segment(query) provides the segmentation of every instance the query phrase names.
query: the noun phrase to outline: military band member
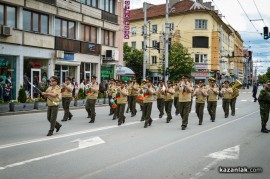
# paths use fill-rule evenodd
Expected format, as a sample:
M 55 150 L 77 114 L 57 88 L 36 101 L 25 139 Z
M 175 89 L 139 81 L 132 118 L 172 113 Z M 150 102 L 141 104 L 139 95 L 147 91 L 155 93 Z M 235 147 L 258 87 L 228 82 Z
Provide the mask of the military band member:
M 268 80 L 264 86 L 264 87 L 260 92 L 258 99 L 258 101 L 260 106 L 261 124 L 262 125 L 261 132 L 264 133 L 269 133 L 270 131 L 266 127 L 269 118 L 270 108 L 270 80 Z
M 66 77 L 65 79 L 65 83 L 62 84 L 61 92 L 62 94 L 62 103 L 64 111 L 64 115 L 62 120 L 60 121 L 67 121 L 68 118 L 70 121 L 73 116 L 70 111 L 69 108 L 70 104 L 72 100 L 72 92 L 74 88 L 74 87 L 71 83 L 71 79 L 70 77 Z
M 95 106 L 98 95 L 99 87 L 98 83 L 96 81 L 96 76 L 92 76 L 91 78 L 91 82 L 86 85 L 86 92 L 87 96 L 86 97 L 86 101 L 85 108 L 88 114 L 88 117 L 86 118 L 90 118 L 92 119 L 88 122 L 90 123 L 94 123 L 95 121 L 95 117 L 96 115 L 95 110 Z
M 179 106 L 178 108 L 179 104 L 179 86 L 178 85 L 179 81 L 176 81 L 174 85 L 175 94 L 174 95 L 174 100 L 175 114 L 176 116 L 179 115 Z
M 42 96 L 43 95 L 47 97 L 47 103 L 48 107 L 47 112 L 47 118 L 50 123 L 50 129 L 47 135 L 48 136 L 49 136 L 53 135 L 54 128 L 56 128 L 56 132 L 58 132 L 60 129 L 62 125 L 56 121 L 59 107 L 59 103 L 61 95 L 61 89 L 58 85 L 58 79 L 56 76 L 52 76 L 50 79 L 50 87 L 45 91 L 47 92 L 42 92 Z
M 236 82 L 233 82 L 230 84 L 230 88 L 231 86 L 233 91 L 231 101 L 230 103 L 231 113 L 232 116 L 235 116 L 235 107 L 237 98 L 239 95 L 239 89 L 235 87 L 233 87 L 235 83 Z
M 146 84 L 142 86 L 142 91 L 144 96 L 143 101 L 143 108 L 142 119 L 145 121 L 144 128 L 146 128 L 152 124 L 152 120 L 151 116 L 152 108 L 153 94 L 155 94 L 155 91 L 153 87 L 150 79 L 148 79 L 147 81 L 146 79 Z
M 187 75 L 183 75 L 182 77 L 182 81 L 179 84 L 179 109 L 180 115 L 182 119 L 182 127 L 181 125 L 182 130 L 185 130 L 187 126 L 188 122 L 189 113 L 191 100 L 191 94 L 193 93 L 193 89 L 188 81 L 188 77 Z
M 198 88 L 196 88 L 194 92 L 194 96 L 196 96 L 196 103 L 195 110 L 196 108 L 196 113 L 199 119 L 199 125 L 202 125 L 203 119 L 204 109 L 206 97 L 208 96 L 206 89 L 204 89 L 204 84 L 202 80 L 200 80 L 198 84 Z
M 167 86 L 164 93 L 164 99 L 165 111 L 167 115 L 167 117 L 166 122 L 169 123 L 172 118 L 171 112 L 172 108 L 172 105 L 174 98 L 175 91 L 173 85 L 172 81 L 168 80 L 167 82 Z
M 122 125 L 120 124 L 125 123 L 125 119 L 126 117 L 124 115 L 125 109 L 127 98 L 128 92 L 125 86 L 125 82 L 123 81 L 120 82 L 120 86 L 121 87 L 117 88 L 117 107 L 119 110 L 119 114 L 118 125 Z
M 110 111 L 109 115 L 113 115 L 114 114 L 114 110 L 115 110 L 112 106 L 111 102 L 110 102 L 112 98 L 113 93 L 115 93 L 116 89 L 114 81 L 114 79 L 112 78 L 109 83 L 108 88 L 108 97 L 109 101 Z
M 216 80 L 214 78 L 210 78 L 209 83 L 208 90 L 208 94 L 207 109 L 209 113 L 210 117 L 210 119 L 213 123 L 215 121 L 216 113 L 217 104 L 217 100 L 219 93 L 219 89 L 216 84 Z
M 119 109 L 117 106 L 114 110 L 114 111 L 113 119 L 111 120 L 115 120 L 119 118 Z M 118 104 L 118 99 L 119 95 L 117 95 L 117 91 L 115 91 L 114 95 L 113 93 L 113 97 L 114 99 L 116 104 Z M 116 86 L 114 87 L 117 88 L 115 89 L 120 88 L 120 84 L 119 80 L 115 80 L 116 84 L 115 82 Z
M 159 118 L 163 118 L 162 117 L 164 114 L 164 93 L 166 88 L 164 84 L 164 82 L 165 81 L 161 80 L 159 82 L 158 88 L 156 92 L 157 98 L 157 107 L 159 111 Z
M 229 112 L 229 107 L 233 91 L 232 92 L 232 88 L 229 87 L 229 81 L 227 80 L 225 81 L 224 82 L 224 86 L 221 90 L 221 93 L 223 97 L 222 102 L 222 106 L 225 114 L 225 118 L 228 118 Z
M 192 108 L 193 100 L 193 93 L 191 93 L 191 100 L 189 112 L 190 113 Z M 194 89 L 193 81 L 190 80 L 189 82 L 192 89 Z
M 135 116 L 137 112 L 136 107 L 136 102 L 139 88 L 139 84 L 137 82 L 135 77 L 134 77 L 132 82 L 131 83 L 129 87 L 130 89 L 130 101 L 131 117 L 134 117 Z
M 131 88 L 130 88 L 132 81 L 130 81 L 128 82 L 127 91 L 128 89 L 127 101 L 128 105 L 127 106 L 126 113 L 130 113 L 128 112 L 131 111 L 131 103 L 130 105 L 131 101 L 130 98 L 131 92 Z

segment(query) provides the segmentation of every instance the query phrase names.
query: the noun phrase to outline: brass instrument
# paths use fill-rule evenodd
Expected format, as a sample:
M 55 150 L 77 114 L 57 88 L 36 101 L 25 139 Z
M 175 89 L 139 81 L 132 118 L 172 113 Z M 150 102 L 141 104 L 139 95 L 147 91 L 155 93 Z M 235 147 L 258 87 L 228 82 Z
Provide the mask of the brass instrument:
M 232 99 L 238 96 L 239 95 L 239 91 L 238 87 L 239 87 L 243 84 L 238 80 L 237 79 L 235 83 L 232 87 L 233 92 L 232 95 Z

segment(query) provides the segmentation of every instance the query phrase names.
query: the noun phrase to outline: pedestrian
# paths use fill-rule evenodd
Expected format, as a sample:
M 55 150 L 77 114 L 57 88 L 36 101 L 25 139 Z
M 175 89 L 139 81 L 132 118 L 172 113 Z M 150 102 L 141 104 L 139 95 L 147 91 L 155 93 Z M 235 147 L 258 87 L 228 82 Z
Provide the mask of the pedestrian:
M 190 109 L 191 101 L 191 94 L 193 93 L 193 89 L 188 81 L 189 76 L 187 75 L 182 75 L 182 80 L 179 84 L 179 112 L 182 119 L 182 122 L 181 129 L 184 130 L 186 129 L 188 122 L 189 113 Z
M 257 100 L 257 96 L 256 98 L 258 87 L 259 86 L 255 83 L 253 87 L 252 93 L 254 94 L 252 95 L 254 99 L 254 102 L 258 101 Z
M 159 111 L 159 118 L 162 118 L 164 114 L 164 93 L 166 89 L 165 84 L 164 86 L 164 82 L 163 80 L 159 80 L 159 82 L 158 87 L 156 91 L 157 99 L 157 107 Z
M 221 90 L 221 93 L 223 97 L 222 102 L 222 104 L 223 110 L 225 114 L 225 118 L 228 118 L 229 112 L 229 108 L 232 96 L 233 90 L 232 92 L 232 88 L 229 87 L 229 83 L 231 83 L 227 80 L 225 81 L 224 82 L 224 86 Z
M 58 85 L 59 81 L 57 77 L 56 76 L 52 76 L 50 79 L 51 86 L 45 91 L 47 92 L 42 92 L 42 95 L 45 95 L 47 98 L 47 103 L 48 107 L 47 112 L 47 118 L 50 123 L 50 128 L 48 133 L 47 136 L 52 136 L 55 128 L 57 133 L 60 129 L 62 125 L 61 124 L 57 122 L 57 118 L 59 106 L 60 96 L 61 90 L 59 86 Z
M 117 93 L 119 93 L 119 98 L 117 98 L 117 107 L 119 110 L 119 115 L 118 124 L 119 126 L 124 123 L 125 123 L 125 119 L 126 117 L 124 115 L 125 109 L 127 98 L 127 96 L 128 92 L 126 87 L 124 86 L 126 85 L 125 81 L 121 81 L 120 83 L 120 87 L 117 88 Z
M 88 117 L 86 118 L 90 118 L 92 119 L 88 122 L 90 123 L 94 123 L 95 121 L 95 117 L 96 115 L 95 110 L 95 106 L 98 95 L 99 90 L 99 86 L 97 82 L 96 81 L 96 76 L 93 75 L 91 78 L 91 82 L 86 85 L 86 90 L 85 90 L 87 95 L 86 100 L 85 108 L 88 114 Z
M 167 115 L 166 122 L 169 123 L 172 118 L 171 112 L 172 108 L 172 106 L 174 98 L 174 94 L 175 92 L 172 81 L 168 80 L 167 83 L 166 90 L 165 88 L 164 95 L 164 103 L 165 111 Z
M 3 96 L 4 102 L 9 102 L 11 100 L 12 92 L 12 87 L 10 83 L 9 82 L 5 84 L 4 87 Z
M 71 78 L 66 76 L 64 84 L 63 82 L 61 87 L 62 99 L 62 103 L 64 111 L 64 115 L 62 120 L 60 121 L 64 121 L 71 120 L 73 116 L 70 111 L 69 107 L 72 100 L 72 92 L 74 87 L 71 83 Z
M 208 89 L 207 108 L 208 112 L 210 116 L 210 119 L 213 123 L 215 120 L 216 114 L 217 102 L 217 98 L 219 94 L 219 89 L 215 83 L 216 83 L 216 82 L 215 78 L 210 78 L 209 81 L 210 85 L 209 83 Z
M 194 96 L 196 96 L 196 104 L 195 108 L 197 116 L 199 119 L 199 125 L 202 125 L 203 120 L 204 108 L 207 95 L 208 97 L 207 91 L 208 90 L 204 89 L 204 84 L 202 80 L 199 80 L 198 84 L 198 88 L 196 88 L 194 92 Z
M 0 99 L 2 102 L 3 98 L 4 88 L 3 83 L 2 85 L 3 80 L 4 79 L 0 78 Z
M 143 101 L 143 105 L 142 120 L 144 120 L 145 121 L 144 128 L 148 128 L 146 127 L 151 126 L 153 120 L 152 120 L 151 116 L 152 108 L 153 94 L 155 94 L 156 93 L 152 84 L 151 80 L 149 79 L 147 79 L 146 82 L 146 84 L 142 86 L 142 91 L 144 96 Z
M 270 108 L 270 80 L 268 80 L 264 86 L 264 87 L 260 92 L 258 99 L 258 100 L 260 107 L 261 125 L 262 125 L 261 132 L 264 133 L 269 133 L 270 131 L 266 127 L 269 118 Z

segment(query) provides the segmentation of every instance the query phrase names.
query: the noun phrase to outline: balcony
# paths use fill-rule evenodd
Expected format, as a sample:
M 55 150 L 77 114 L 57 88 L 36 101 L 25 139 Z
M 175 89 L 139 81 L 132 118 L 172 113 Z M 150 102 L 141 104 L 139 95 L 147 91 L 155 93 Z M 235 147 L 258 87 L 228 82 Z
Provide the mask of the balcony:
M 42 2 L 47 4 L 54 5 L 55 7 L 56 3 L 56 0 L 38 0 L 36 1 Z
M 96 55 L 100 55 L 101 53 L 101 46 L 100 44 L 96 44 L 87 42 L 81 42 L 81 53 L 84 54 Z
M 118 16 L 107 12 L 106 11 L 102 11 L 102 15 L 101 13 L 102 17 L 101 15 L 102 20 L 103 20 L 115 23 L 116 25 L 118 22 Z
M 62 50 L 62 51 L 78 53 L 81 51 L 81 42 L 77 40 L 68 39 L 60 37 L 55 37 L 55 50 Z

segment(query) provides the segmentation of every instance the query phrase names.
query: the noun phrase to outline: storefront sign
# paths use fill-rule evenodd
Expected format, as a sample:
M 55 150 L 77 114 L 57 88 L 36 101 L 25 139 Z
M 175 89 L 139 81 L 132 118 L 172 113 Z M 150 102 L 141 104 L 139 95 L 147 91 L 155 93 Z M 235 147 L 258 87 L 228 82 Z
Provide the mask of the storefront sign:
M 40 68 L 42 66 L 41 62 L 30 62 L 32 68 Z
M 1 58 L 0 59 L 0 65 L 1 67 L 5 67 L 9 66 L 10 62 Z
M 89 43 L 88 46 L 89 52 L 94 52 L 95 50 L 95 44 L 93 44 Z
M 64 60 L 74 60 L 74 54 L 72 53 L 64 53 Z
M 130 0 L 125 0 L 124 3 L 124 39 L 129 39 L 130 33 Z
M 210 73 L 200 72 L 193 72 L 190 74 L 194 77 L 210 77 Z
M 206 63 L 195 63 L 195 69 L 208 69 L 208 64 Z
M 196 71 L 203 73 L 209 73 L 209 70 L 207 69 L 199 69 Z

